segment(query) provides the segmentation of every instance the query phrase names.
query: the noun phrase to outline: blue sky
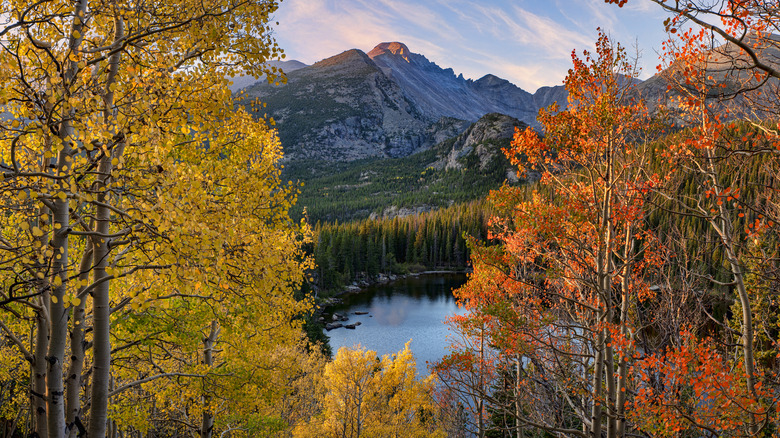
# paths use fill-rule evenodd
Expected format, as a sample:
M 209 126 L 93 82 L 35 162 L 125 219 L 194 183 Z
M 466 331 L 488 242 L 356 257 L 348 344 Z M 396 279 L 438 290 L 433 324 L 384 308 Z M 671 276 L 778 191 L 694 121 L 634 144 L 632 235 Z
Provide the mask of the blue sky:
M 651 76 L 659 62 L 657 53 L 665 36 L 662 23 L 666 16 L 659 7 L 645 0 L 631 0 L 622 8 L 606 4 L 601 0 L 284 0 L 274 17 L 280 24 L 275 29 L 275 37 L 289 58 L 309 64 L 355 47 L 367 52 L 380 42 L 399 41 L 406 43 L 411 51 L 422 54 L 440 66 L 474 79 L 490 73 L 507 79 L 531 93 L 541 86 L 561 84 L 571 64 L 571 50 L 592 49 L 599 26 L 632 52 L 637 45 L 641 52 L 642 79 Z

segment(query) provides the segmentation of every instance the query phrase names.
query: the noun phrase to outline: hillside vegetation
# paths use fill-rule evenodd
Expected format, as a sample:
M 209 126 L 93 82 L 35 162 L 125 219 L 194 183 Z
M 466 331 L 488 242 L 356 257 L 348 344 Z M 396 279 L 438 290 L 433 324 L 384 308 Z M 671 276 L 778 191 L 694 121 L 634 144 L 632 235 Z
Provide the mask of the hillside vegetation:
M 510 117 L 497 114 L 489 114 L 470 126 L 464 133 L 440 143 L 430 149 L 403 158 L 387 159 L 370 158 L 348 162 L 326 163 L 315 160 L 294 161 L 287 163 L 283 177 L 301 184 L 297 205 L 290 212 L 294 218 L 301 217 L 304 208 L 309 222 L 342 222 L 373 217 L 387 217 L 431 210 L 482 198 L 506 182 L 517 184 L 516 173 L 501 149 L 508 147 L 516 126 L 524 128 L 524 124 Z

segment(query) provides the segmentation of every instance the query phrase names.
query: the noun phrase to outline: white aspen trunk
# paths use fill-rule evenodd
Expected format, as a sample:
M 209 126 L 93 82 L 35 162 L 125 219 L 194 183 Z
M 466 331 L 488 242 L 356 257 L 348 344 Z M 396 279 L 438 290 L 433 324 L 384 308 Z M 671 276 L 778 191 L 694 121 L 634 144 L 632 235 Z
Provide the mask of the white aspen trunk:
M 88 431 L 88 436 L 102 438 L 106 435 L 108 399 L 110 380 L 111 349 L 110 344 L 110 303 L 108 275 L 106 271 L 110 239 L 97 236 L 93 238 L 94 257 L 94 282 L 100 282 L 93 290 L 93 358 L 90 415 Z M 109 231 L 109 210 L 104 207 L 97 207 L 96 232 L 105 236 Z M 99 173 L 105 178 L 109 177 L 111 169 L 111 156 L 102 158 L 99 168 Z M 108 201 L 106 191 L 98 193 L 98 201 L 103 204 Z
M 48 427 L 46 396 L 47 387 L 46 384 L 46 357 L 48 342 L 48 321 L 43 313 L 39 312 L 36 319 L 34 359 L 32 364 L 31 401 L 31 405 L 33 412 L 33 427 L 39 438 L 49 438 Z M 49 294 L 44 292 L 41 299 L 42 303 L 49 300 Z
M 211 322 L 209 335 L 203 339 L 204 351 L 203 364 L 210 368 L 213 366 L 213 348 L 220 331 L 218 322 L 215 320 Z M 211 438 L 214 424 L 214 416 L 209 405 L 211 397 L 208 393 L 204 392 L 202 400 L 204 407 L 201 424 L 200 433 L 200 438 Z
M 617 397 L 617 386 L 614 359 L 614 349 L 611 345 L 613 340 L 609 334 L 606 334 L 605 338 L 608 345 L 605 349 L 606 350 L 605 357 L 606 384 L 607 388 L 606 406 L 608 415 L 607 422 L 607 438 L 616 438 L 616 431 L 617 427 L 616 419 L 617 405 L 616 401 Z
M 737 290 L 739 299 L 742 309 L 742 343 L 744 368 L 747 387 L 755 399 L 758 399 L 755 379 L 754 350 L 753 340 L 754 334 L 751 303 L 745 286 L 743 273 L 732 247 L 730 239 L 727 243 L 724 236 L 724 244 L 732 273 Z M 751 413 L 751 421 L 749 428 L 751 434 L 757 434 L 759 429 L 757 420 L 755 414 Z
M 596 261 L 600 303 L 601 309 L 598 316 L 598 323 L 609 322 L 612 314 L 611 293 L 613 234 L 611 215 L 611 200 L 613 193 L 613 168 L 614 164 L 613 141 L 610 135 L 606 140 L 606 150 L 607 160 L 601 214 L 599 250 Z M 595 438 L 600 438 L 602 433 L 602 423 L 604 415 L 604 407 L 601 402 L 604 394 L 603 383 L 604 373 L 607 373 L 607 385 L 608 395 L 606 399 L 608 411 L 612 411 L 611 400 L 614 389 L 614 366 L 612 362 L 612 347 L 605 347 L 609 338 L 606 328 L 601 328 L 599 332 L 595 347 L 597 351 L 595 359 L 592 394 L 593 398 L 591 434 Z M 610 415 L 607 425 L 607 434 L 614 433 L 614 419 Z
M 78 431 L 75 426 L 75 422 L 81 411 L 80 388 L 85 356 L 85 339 L 84 335 L 85 303 L 86 299 L 82 299 L 78 305 L 72 307 L 72 326 L 70 335 L 71 355 L 71 360 L 67 375 L 65 404 L 66 424 L 69 438 L 75 438 Z M 82 285 L 86 283 L 89 278 L 90 267 L 92 262 L 92 250 L 88 249 L 84 252 L 80 266 L 79 280 Z M 86 287 L 79 286 L 79 294 Z
M 69 207 L 69 200 L 57 197 L 52 210 L 54 229 L 51 245 L 54 251 L 55 256 L 52 261 L 52 274 L 51 278 L 52 290 L 48 305 L 49 309 L 50 336 L 47 355 L 47 409 L 49 436 L 53 438 L 65 437 L 66 433 L 63 370 L 65 350 L 67 345 L 69 312 L 64 306 L 64 298 L 68 277 L 68 237 L 67 232 L 70 228 Z M 69 171 L 72 129 L 72 125 L 67 121 L 63 121 L 60 130 L 62 148 L 58 155 L 57 162 L 58 173 L 65 174 Z M 55 286 L 55 280 L 59 282 L 59 286 Z M 66 191 L 65 186 L 60 189 Z
M 592 380 L 592 392 L 591 401 L 592 405 L 591 414 L 591 428 L 590 433 L 593 438 L 601 438 L 603 409 L 600 402 L 602 390 L 602 380 L 604 361 L 604 354 L 603 350 L 604 340 L 603 331 L 600 331 L 598 337 L 597 344 L 595 345 L 596 353 L 594 364 L 594 372 Z
M 718 217 L 710 219 L 710 223 L 715 229 L 718 234 L 726 254 L 737 291 L 737 295 L 742 309 L 742 341 L 744 369 L 747 387 L 753 397 L 758 398 L 755 386 L 754 333 L 751 302 L 746 289 L 744 279 L 744 273 L 734 248 L 735 243 L 731 224 L 724 202 L 718 208 Z M 720 197 L 720 190 L 718 185 L 717 174 L 714 164 L 715 157 L 711 148 L 707 148 L 707 164 L 710 175 L 711 182 L 716 191 L 715 195 Z M 751 434 L 757 434 L 759 429 L 755 414 L 751 413 L 751 420 L 749 427 Z
M 110 231 L 110 211 L 106 206 L 110 201 L 107 189 L 110 185 L 113 158 L 120 158 L 121 152 L 107 152 L 101 160 L 99 166 L 99 177 L 95 185 L 100 189 L 97 198 L 100 204 L 96 210 L 96 236 L 92 239 L 94 263 L 93 281 L 100 283 L 93 289 L 93 358 L 90 417 L 88 432 L 90 438 L 105 438 L 107 423 L 107 414 L 110 379 L 111 353 L 110 340 L 110 283 L 106 270 L 110 248 L 110 240 L 107 236 Z M 121 56 L 119 49 L 124 33 L 124 23 L 121 17 L 117 15 L 114 22 L 115 32 L 112 46 L 116 51 L 109 59 L 109 71 L 105 88 L 103 122 L 109 125 L 114 125 L 115 110 L 113 106 L 114 93 L 111 89 L 116 80 Z M 121 151 L 121 145 L 115 146 Z
M 355 438 L 359 438 L 361 434 L 362 430 L 363 421 L 362 414 L 363 388 L 359 383 L 358 392 L 357 412 L 356 423 L 356 431 Z
M 480 361 L 479 384 L 479 397 L 477 409 L 478 409 L 478 434 L 479 438 L 483 438 L 485 435 L 485 430 L 483 414 L 484 407 L 485 391 L 484 384 L 485 386 L 484 377 L 484 323 L 480 333 Z
M 632 237 L 633 233 L 633 227 L 629 225 L 626 232 L 626 239 L 624 249 L 624 259 L 626 262 L 623 267 L 621 290 L 621 303 L 620 324 L 621 334 L 627 339 L 629 336 L 627 324 L 628 322 L 628 313 L 630 296 L 628 292 L 631 283 L 632 267 L 631 261 L 635 250 L 635 242 Z M 625 429 L 626 423 L 625 416 L 627 383 L 628 373 L 628 362 L 625 355 L 620 359 L 618 366 L 618 376 L 616 409 L 617 419 L 617 436 L 621 438 L 625 436 Z
M 51 296 L 48 303 L 43 304 L 49 308 L 49 328 L 50 336 L 46 361 L 47 411 L 48 435 L 52 438 L 64 438 L 67 434 L 65 411 L 63 368 L 68 335 L 68 312 L 65 308 L 64 297 L 67 286 L 69 258 L 69 245 L 68 234 L 70 229 L 69 198 L 57 196 L 53 202 L 52 212 L 54 228 L 51 243 L 53 251 L 51 283 L 52 287 Z M 59 127 L 59 140 L 61 148 L 57 155 L 56 172 L 60 175 L 68 175 L 72 164 L 71 147 L 74 131 L 71 119 L 73 115 L 71 110 L 69 114 L 64 114 Z M 83 31 L 83 23 L 79 20 L 75 20 L 68 44 L 71 51 L 77 53 L 82 39 L 73 33 Z M 68 59 L 63 77 L 63 84 L 69 84 L 76 75 L 78 70 L 77 62 Z M 76 5 L 74 12 L 79 16 L 83 17 L 87 9 L 86 0 L 79 0 Z M 67 194 L 67 179 L 60 183 L 60 192 Z M 71 96 L 67 88 L 63 90 L 66 98 Z
M 605 402 L 608 415 L 606 432 L 607 438 L 616 438 L 616 396 L 617 394 L 614 355 L 613 340 L 609 331 L 605 327 L 604 332 L 605 348 L 606 396 Z M 612 257 L 613 249 L 614 232 L 610 217 L 607 226 L 607 253 L 606 268 L 604 284 L 604 294 L 606 311 L 605 314 L 605 322 L 611 325 L 614 319 L 612 280 L 614 267 Z
M 515 400 L 515 419 L 516 438 L 522 438 L 523 432 L 520 422 L 522 411 L 520 403 L 520 395 L 519 390 L 521 382 L 521 359 L 518 354 L 515 359 L 516 371 L 516 375 L 514 392 Z

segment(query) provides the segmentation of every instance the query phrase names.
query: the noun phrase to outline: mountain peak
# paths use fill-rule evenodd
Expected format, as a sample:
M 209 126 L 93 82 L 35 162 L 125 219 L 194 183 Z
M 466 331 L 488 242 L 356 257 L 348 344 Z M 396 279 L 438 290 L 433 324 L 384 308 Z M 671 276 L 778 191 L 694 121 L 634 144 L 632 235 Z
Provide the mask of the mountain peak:
M 504 86 L 507 84 L 512 84 L 507 80 L 499 77 L 492 74 L 487 74 L 476 81 L 475 85 L 479 87 L 491 87 Z
M 365 53 L 357 49 L 350 49 L 339 54 L 322 60 L 312 65 L 312 67 L 318 68 L 331 67 L 347 64 L 361 63 L 373 65 L 371 59 L 367 57 Z
M 370 51 L 367 55 L 372 59 L 380 55 L 386 54 L 400 56 L 408 61 L 408 57 L 410 53 L 409 49 L 404 43 L 398 42 L 384 42 L 379 44 Z

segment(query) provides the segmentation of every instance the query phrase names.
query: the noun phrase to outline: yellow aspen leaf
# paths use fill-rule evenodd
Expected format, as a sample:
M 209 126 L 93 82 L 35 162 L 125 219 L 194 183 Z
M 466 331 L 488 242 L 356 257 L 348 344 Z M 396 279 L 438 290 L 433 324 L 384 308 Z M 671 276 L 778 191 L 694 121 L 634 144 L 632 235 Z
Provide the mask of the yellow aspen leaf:
M 58 298 L 54 295 L 51 296 L 51 301 L 56 304 L 57 302 L 58 304 Z
M 36 237 L 40 237 L 44 234 L 42 230 L 36 226 L 32 228 L 32 234 Z

